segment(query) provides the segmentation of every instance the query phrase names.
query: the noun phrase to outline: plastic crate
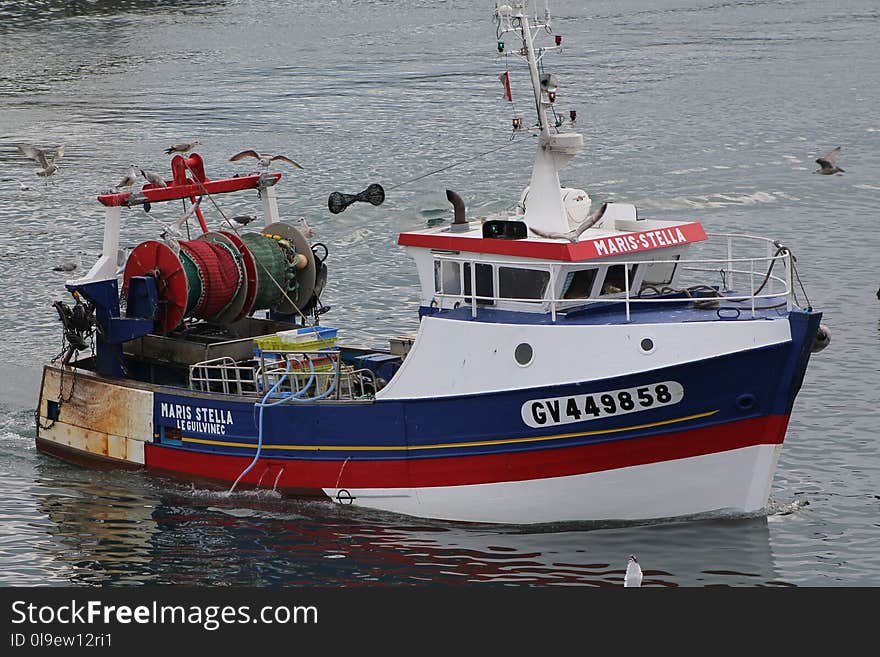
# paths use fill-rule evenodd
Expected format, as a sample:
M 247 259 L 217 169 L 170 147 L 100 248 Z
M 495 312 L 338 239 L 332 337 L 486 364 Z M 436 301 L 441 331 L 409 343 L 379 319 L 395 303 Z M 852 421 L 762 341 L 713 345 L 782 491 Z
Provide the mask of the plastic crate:
M 322 326 L 316 326 L 312 327 L 304 327 L 296 329 L 277 332 L 275 335 L 280 338 L 285 342 L 292 343 L 297 343 L 319 341 L 336 338 L 338 330 L 337 328 Z
M 309 327 L 279 332 L 273 335 L 262 336 L 254 339 L 255 347 L 255 355 L 259 357 L 261 352 L 270 351 L 300 350 L 307 351 L 313 351 L 335 346 L 338 329 L 330 327 L 319 327 Z

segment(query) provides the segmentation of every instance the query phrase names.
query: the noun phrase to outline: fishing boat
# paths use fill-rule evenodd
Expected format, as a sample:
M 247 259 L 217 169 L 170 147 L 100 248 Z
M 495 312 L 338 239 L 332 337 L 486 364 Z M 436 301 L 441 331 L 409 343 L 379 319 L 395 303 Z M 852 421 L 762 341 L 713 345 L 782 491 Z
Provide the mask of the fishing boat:
M 563 46 L 548 17 L 515 4 L 495 6 L 498 57 L 526 63 L 535 120 L 513 117 L 513 136 L 535 141 L 531 179 L 508 214 L 492 218 L 470 217 L 460 194 L 448 189 L 449 217 L 443 224 L 399 233 L 398 244 L 415 264 L 421 289 L 417 333 L 391 336 L 380 350 L 346 344 L 346 326 L 328 325 L 322 295 L 331 260 L 327 246 L 310 242 L 300 229 L 279 217 L 276 189 L 282 175 L 267 169 L 212 180 L 199 153 L 173 155 L 171 180 L 97 196 L 105 211 L 103 254 L 84 276 L 65 283 L 73 299 L 55 302 L 64 338 L 63 356 L 45 365 L 37 413 L 36 448 L 64 460 L 95 466 L 140 468 L 230 490 L 262 488 L 293 496 L 316 496 L 337 504 L 450 521 L 522 524 L 674 518 L 720 513 L 749 514 L 765 509 L 794 402 L 811 356 L 829 342 L 821 313 L 798 301 L 795 258 L 789 248 L 770 237 L 707 233 L 695 219 L 661 220 L 644 217 L 632 204 L 608 201 L 595 209 L 586 190 L 561 185 L 559 173 L 584 145 L 573 113 L 557 113 L 558 79 L 544 70 L 543 59 Z M 185 240 L 172 221 L 156 238 L 139 243 L 117 269 L 122 213 L 183 199 L 199 235 Z M 262 209 L 261 227 L 236 225 L 221 209 L 226 194 L 254 194 Z M 381 205 L 385 191 L 375 184 L 359 195 L 331 194 L 327 209 L 337 213 L 358 200 Z M 204 214 L 215 209 L 221 216 L 219 230 L 210 229 Z M 508 99 L 511 79 L 507 69 L 501 76 Z

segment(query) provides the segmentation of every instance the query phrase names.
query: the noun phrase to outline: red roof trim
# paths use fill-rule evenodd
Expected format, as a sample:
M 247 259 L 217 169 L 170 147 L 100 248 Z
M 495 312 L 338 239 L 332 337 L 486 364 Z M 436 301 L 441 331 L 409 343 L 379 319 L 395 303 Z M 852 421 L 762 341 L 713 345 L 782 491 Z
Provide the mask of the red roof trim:
M 580 261 L 634 253 L 702 241 L 708 239 L 701 223 L 693 222 L 644 231 L 630 232 L 572 243 L 478 238 L 445 234 L 399 233 L 398 245 L 444 250 L 516 256 L 547 260 Z

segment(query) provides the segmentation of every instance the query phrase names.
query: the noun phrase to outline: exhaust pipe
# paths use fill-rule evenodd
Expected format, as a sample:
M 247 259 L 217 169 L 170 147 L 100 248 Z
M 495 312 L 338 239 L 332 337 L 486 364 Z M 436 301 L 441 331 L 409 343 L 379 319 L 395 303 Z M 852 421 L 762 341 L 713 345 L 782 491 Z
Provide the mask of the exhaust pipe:
M 465 205 L 463 199 L 454 191 L 447 189 L 446 194 L 448 201 L 453 205 L 454 211 L 454 218 L 450 230 L 454 232 L 460 232 L 470 229 L 466 218 Z

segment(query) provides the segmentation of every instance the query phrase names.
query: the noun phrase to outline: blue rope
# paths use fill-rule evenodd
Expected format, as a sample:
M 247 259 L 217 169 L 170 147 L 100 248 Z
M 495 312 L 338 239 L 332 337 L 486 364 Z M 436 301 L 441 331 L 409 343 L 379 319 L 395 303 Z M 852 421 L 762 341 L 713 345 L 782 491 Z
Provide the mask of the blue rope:
M 288 398 L 283 398 L 275 402 L 268 402 L 269 398 L 279 387 L 287 377 L 291 374 L 289 361 L 284 373 L 278 380 L 266 393 L 261 402 L 255 404 L 255 408 L 259 408 L 258 427 L 258 435 L 257 450 L 253 459 L 246 469 L 241 472 L 229 490 L 228 494 L 232 493 L 239 482 L 254 466 L 257 462 L 261 454 L 263 439 L 263 412 L 265 408 L 278 405 L 285 402 L 289 399 L 298 397 L 304 394 L 311 385 L 315 377 L 314 365 L 309 357 L 310 377 L 304 388 Z

